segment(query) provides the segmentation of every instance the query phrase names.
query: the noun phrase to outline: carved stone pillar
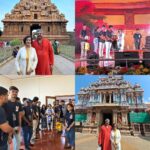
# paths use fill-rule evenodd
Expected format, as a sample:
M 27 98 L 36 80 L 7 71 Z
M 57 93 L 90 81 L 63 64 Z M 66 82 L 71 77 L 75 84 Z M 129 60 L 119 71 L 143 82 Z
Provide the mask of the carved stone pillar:
M 106 103 L 106 94 L 104 92 L 103 96 L 104 94 L 104 99 L 103 103 Z
M 109 93 L 109 103 L 111 103 L 111 93 Z

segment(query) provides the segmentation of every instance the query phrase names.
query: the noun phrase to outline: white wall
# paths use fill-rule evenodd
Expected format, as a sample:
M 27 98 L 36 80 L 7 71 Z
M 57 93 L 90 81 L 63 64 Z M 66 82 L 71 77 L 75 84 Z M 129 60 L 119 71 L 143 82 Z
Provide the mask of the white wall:
M 11 80 L 8 78 L 4 76 L 0 76 L 0 86 L 5 87 L 7 90 L 11 84 Z
M 32 77 L 20 79 L 16 79 L 11 81 L 11 85 L 17 86 L 19 89 L 19 96 L 22 100 L 23 97 L 31 98 L 31 100 L 34 96 L 38 96 L 39 97 L 41 102 L 44 103 L 45 103 L 46 96 L 50 96 L 67 95 L 75 95 L 75 89 L 74 91 L 75 85 L 75 78 L 74 76 L 70 76 L 64 75 L 65 76 L 59 75 L 53 75 L 55 76 L 43 77 Z

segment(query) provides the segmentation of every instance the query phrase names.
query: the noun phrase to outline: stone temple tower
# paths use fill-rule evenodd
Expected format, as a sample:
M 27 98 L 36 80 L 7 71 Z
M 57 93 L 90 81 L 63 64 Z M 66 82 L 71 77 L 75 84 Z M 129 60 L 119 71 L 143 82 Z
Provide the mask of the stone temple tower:
M 66 26 L 68 21 L 65 18 L 64 14 L 60 13 L 56 6 L 50 1 L 52 0 L 20 0 L 20 2 L 14 6 L 14 7 L 10 14 L 6 14 L 4 19 L 2 21 L 4 25 L 4 32 L 2 38 L 4 40 L 11 40 L 17 38 L 22 40 L 26 35 L 30 35 L 31 34 L 33 30 L 40 29 L 40 28 L 44 31 L 44 36 L 49 39 L 52 40 L 56 39 L 62 42 L 66 42 L 69 40 L 69 36 L 67 35 Z

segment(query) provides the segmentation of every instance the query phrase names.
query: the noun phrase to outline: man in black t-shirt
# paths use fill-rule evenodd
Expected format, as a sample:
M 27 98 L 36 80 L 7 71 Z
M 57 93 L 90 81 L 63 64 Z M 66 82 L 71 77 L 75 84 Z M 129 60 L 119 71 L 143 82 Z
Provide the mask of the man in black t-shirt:
M 85 40 L 86 42 L 85 38 L 87 35 L 87 26 L 84 24 L 80 33 L 80 37 L 79 35 L 81 43 L 81 56 L 79 57 L 84 58 L 85 56 Z
M 33 114 L 32 107 L 30 105 L 31 101 L 30 103 L 30 100 L 27 99 L 24 103 L 24 107 L 23 108 L 24 114 L 22 122 L 22 126 L 23 132 L 24 142 L 26 150 L 30 150 L 30 142 L 32 135 L 32 126 Z
M 136 29 L 136 34 L 135 32 L 133 36 L 134 40 L 135 48 L 137 50 L 141 49 L 140 48 L 142 36 L 140 32 L 139 33 L 139 29 Z
M 2 87 L 0 87 L 0 150 L 8 150 L 8 146 L 7 143 L 9 142 L 8 139 L 8 134 L 12 134 L 13 133 L 13 129 L 7 122 L 7 120 L 5 112 L 3 108 L 2 109 L 2 105 L 6 103 L 8 99 L 8 90 Z
M 109 59 L 110 57 L 110 52 L 112 45 L 113 29 L 113 27 L 111 24 L 106 32 L 106 59 Z
M 5 111 L 7 116 L 7 121 L 8 119 L 9 124 L 14 130 L 15 132 L 13 134 L 13 142 L 14 148 L 15 150 L 19 150 L 20 148 L 20 136 L 21 122 L 23 114 L 22 105 L 18 102 L 16 100 L 19 91 L 17 87 L 13 86 L 12 85 L 9 89 L 9 94 L 8 101 L 4 106 Z

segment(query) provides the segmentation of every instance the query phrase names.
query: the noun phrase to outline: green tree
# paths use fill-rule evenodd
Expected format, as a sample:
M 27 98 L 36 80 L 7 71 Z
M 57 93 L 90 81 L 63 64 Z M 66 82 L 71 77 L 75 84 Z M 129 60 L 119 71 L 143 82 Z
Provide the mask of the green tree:
M 10 44 L 12 46 L 14 46 L 21 45 L 21 41 L 19 39 L 15 39 L 11 41 Z

